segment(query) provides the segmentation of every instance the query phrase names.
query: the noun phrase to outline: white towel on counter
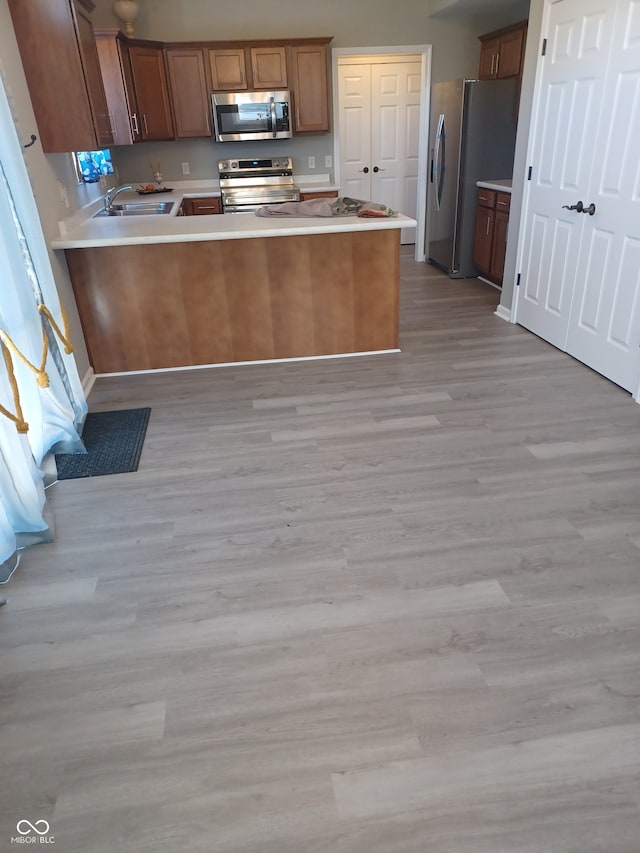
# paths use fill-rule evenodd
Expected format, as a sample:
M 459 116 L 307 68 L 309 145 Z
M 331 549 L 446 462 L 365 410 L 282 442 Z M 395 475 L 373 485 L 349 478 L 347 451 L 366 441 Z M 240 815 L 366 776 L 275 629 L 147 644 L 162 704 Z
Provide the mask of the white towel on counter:
M 376 211 L 385 216 L 392 216 L 396 213 L 383 204 L 346 197 L 339 197 L 335 199 L 325 198 L 311 199 L 304 201 L 266 205 L 254 211 L 257 216 L 266 217 L 276 216 L 281 217 L 285 216 L 308 217 L 323 217 L 357 215 L 364 211 Z

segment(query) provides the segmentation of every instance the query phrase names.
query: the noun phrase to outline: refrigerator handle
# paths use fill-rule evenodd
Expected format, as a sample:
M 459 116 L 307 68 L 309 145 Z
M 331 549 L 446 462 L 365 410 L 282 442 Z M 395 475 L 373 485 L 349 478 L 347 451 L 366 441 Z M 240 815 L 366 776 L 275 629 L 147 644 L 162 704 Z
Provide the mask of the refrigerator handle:
M 436 187 L 435 202 L 436 210 L 440 211 L 440 205 L 442 196 L 444 173 L 444 156 L 445 130 L 444 126 L 445 116 L 441 114 L 438 120 L 438 124 L 436 134 L 434 160 L 433 173 L 435 174 L 437 183 Z

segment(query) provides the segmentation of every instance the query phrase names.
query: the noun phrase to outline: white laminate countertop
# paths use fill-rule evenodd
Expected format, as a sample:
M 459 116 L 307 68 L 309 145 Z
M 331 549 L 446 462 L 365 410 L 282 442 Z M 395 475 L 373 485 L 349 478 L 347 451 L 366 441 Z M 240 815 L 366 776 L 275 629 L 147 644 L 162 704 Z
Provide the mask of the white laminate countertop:
M 50 242 L 53 249 L 66 249 L 126 245 L 221 240 L 331 233 L 371 230 L 385 230 L 416 226 L 416 220 L 401 214 L 387 218 L 361 218 L 356 216 L 336 217 L 258 217 L 253 213 L 176 216 L 183 198 L 220 196 L 218 182 L 209 181 L 197 186 L 194 182 L 180 186 L 176 183 L 172 192 L 140 197 L 135 191 L 122 192 L 117 201 L 163 201 L 175 203 L 170 214 L 91 218 L 102 206 L 102 199 L 97 200 L 60 223 L 60 236 Z M 323 182 L 310 182 L 304 185 L 308 191 L 324 191 L 338 189 L 333 185 Z
M 497 180 L 477 181 L 477 186 L 481 188 L 489 189 L 501 192 L 512 193 L 512 179 L 505 179 L 503 180 Z

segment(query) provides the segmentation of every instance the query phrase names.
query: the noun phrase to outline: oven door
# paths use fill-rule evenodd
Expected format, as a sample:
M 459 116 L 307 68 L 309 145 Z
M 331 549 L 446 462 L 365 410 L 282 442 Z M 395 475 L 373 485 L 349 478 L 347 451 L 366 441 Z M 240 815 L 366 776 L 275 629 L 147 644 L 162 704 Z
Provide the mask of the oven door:
M 213 113 L 216 141 L 220 142 L 233 141 L 266 140 L 292 137 L 289 108 L 290 96 L 288 92 L 246 92 L 242 93 L 213 93 L 212 98 Z

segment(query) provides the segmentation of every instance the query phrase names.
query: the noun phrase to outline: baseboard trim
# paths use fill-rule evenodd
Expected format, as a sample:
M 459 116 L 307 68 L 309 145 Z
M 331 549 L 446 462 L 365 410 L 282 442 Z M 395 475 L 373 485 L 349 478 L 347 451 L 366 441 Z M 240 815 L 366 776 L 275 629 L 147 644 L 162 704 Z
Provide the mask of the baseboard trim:
M 349 358 L 400 353 L 400 349 L 381 350 L 299 357 L 268 359 L 186 366 L 106 373 L 97 374 L 94 378 L 101 378 L 153 374 L 168 372 L 177 372 L 218 368 L 234 367 L 257 366 L 268 364 L 275 364 Z
M 508 322 L 512 322 L 511 315 L 511 310 L 500 304 L 499 304 L 495 310 L 494 315 Z
M 82 385 L 85 396 L 85 398 L 88 398 L 90 393 L 97 378 L 95 373 L 92 367 L 90 366 L 87 371 L 82 381 Z
M 480 281 L 487 284 L 495 289 L 499 291 L 502 291 L 502 287 L 494 282 L 478 274 L 477 279 Z

